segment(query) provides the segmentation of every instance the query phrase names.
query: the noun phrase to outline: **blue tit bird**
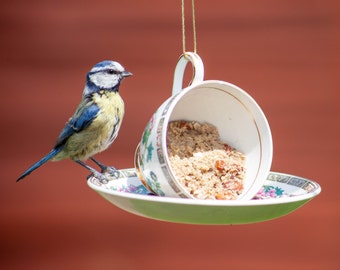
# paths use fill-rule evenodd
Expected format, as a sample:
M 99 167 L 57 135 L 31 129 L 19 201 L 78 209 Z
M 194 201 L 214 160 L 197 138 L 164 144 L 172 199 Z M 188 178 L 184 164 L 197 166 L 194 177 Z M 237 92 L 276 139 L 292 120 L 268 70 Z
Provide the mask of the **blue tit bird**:
M 93 155 L 105 150 L 109 147 L 116 138 L 121 125 L 124 114 L 124 102 L 119 93 L 119 87 L 121 82 L 124 78 L 133 75 L 129 71 L 125 70 L 123 66 L 117 62 L 106 60 L 97 64 L 87 73 L 86 82 L 81 101 L 74 114 L 65 125 L 58 138 L 54 147 L 48 154 L 25 171 L 16 181 L 19 181 L 44 164 L 48 161 L 58 161 L 68 158 L 76 162 L 91 171 L 94 176 L 103 179 L 103 172 L 118 172 L 112 167 L 108 167 L 102 164 L 93 158 Z M 89 158 L 95 162 L 101 169 L 101 174 L 85 163 L 83 162 Z

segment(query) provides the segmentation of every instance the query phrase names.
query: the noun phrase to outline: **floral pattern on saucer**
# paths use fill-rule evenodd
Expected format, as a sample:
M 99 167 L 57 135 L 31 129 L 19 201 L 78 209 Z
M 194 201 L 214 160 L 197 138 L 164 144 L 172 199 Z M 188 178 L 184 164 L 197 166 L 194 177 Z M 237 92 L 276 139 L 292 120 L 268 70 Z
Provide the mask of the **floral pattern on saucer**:
M 151 194 L 143 185 L 139 185 L 137 186 L 133 184 L 129 184 L 127 185 L 115 186 L 111 186 L 110 189 L 115 190 L 113 191 L 124 192 L 138 194 L 145 195 L 149 195 Z
M 257 199 L 255 200 L 262 199 L 268 199 L 285 197 L 289 197 L 289 194 L 285 192 L 282 188 L 275 186 L 268 185 L 264 185 L 258 192 L 253 199 Z
M 260 200 L 284 198 L 297 196 L 310 193 L 317 189 L 319 187 L 314 183 L 307 179 L 297 177 L 290 175 L 271 172 L 268 176 L 265 183 L 252 200 Z M 108 183 L 103 183 L 94 177 L 90 178 L 90 181 L 97 186 L 105 187 L 114 191 L 142 195 L 155 195 L 146 188 L 139 179 L 135 169 L 124 169 L 119 171 L 119 178 L 108 178 Z M 157 178 L 151 171 L 150 176 L 153 180 L 153 184 L 158 183 Z M 153 188 L 157 189 L 157 185 L 153 185 Z

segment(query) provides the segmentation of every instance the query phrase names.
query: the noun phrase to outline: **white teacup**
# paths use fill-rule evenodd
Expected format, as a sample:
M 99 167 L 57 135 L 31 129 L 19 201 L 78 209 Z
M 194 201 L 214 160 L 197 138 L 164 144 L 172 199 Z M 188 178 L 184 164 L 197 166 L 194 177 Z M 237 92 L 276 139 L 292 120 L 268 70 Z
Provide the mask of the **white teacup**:
M 167 126 L 170 121 L 181 120 L 204 122 L 209 123 L 217 127 L 222 141 L 246 155 L 246 172 L 243 192 L 238 196 L 238 200 L 248 200 L 254 197 L 263 184 L 270 170 L 273 150 L 272 139 L 270 128 L 266 118 L 260 107 L 251 96 L 237 86 L 223 81 L 213 80 L 203 81 L 204 69 L 202 59 L 195 53 L 186 52 L 179 60 L 175 72 L 172 96 L 162 104 L 149 121 L 143 133 L 141 141 L 136 150 L 135 157 L 135 166 L 141 180 L 148 189 L 158 195 L 171 197 L 194 198 L 182 185 L 176 178 L 172 170 L 167 151 Z M 194 74 L 191 85 L 182 90 L 183 76 L 188 61 L 192 63 Z

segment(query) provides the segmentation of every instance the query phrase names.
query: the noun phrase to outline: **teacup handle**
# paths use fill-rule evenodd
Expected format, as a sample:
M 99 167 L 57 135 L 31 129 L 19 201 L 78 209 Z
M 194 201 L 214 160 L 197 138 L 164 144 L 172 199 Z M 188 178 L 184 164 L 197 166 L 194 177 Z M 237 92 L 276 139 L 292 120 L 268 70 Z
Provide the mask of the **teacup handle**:
M 172 95 L 176 95 L 177 94 L 182 90 L 183 86 L 183 78 L 185 70 L 186 67 L 188 62 L 191 62 L 193 69 L 193 77 L 189 85 L 193 85 L 203 81 L 204 77 L 204 66 L 202 60 L 198 54 L 193 52 L 185 52 L 180 58 L 175 69 L 174 78 L 173 84 Z

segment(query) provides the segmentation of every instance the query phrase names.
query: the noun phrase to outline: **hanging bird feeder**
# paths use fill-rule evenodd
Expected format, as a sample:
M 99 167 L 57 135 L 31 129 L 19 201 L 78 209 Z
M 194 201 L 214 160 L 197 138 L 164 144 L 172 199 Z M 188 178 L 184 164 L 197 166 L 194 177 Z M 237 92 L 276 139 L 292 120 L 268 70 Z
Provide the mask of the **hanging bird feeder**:
M 237 86 L 227 82 L 216 80 L 204 80 L 204 67 L 203 62 L 197 53 L 194 0 L 192 0 L 192 7 L 194 52 L 186 52 L 185 35 L 184 0 L 182 0 L 182 30 L 183 52 L 175 69 L 172 95 L 158 109 L 147 124 L 136 149 L 135 158 L 135 168 L 119 170 L 119 178 L 106 174 L 107 182 L 93 176 L 88 179 L 88 185 L 105 199 L 120 208 L 137 215 L 153 219 L 174 222 L 196 224 L 243 224 L 259 222 L 274 219 L 285 215 L 295 210 L 309 201 L 321 192 L 320 186 L 314 181 L 297 176 L 270 171 L 273 149 L 271 131 L 265 115 L 253 97 Z M 183 88 L 183 77 L 189 61 L 193 68 L 193 77 L 189 86 Z

